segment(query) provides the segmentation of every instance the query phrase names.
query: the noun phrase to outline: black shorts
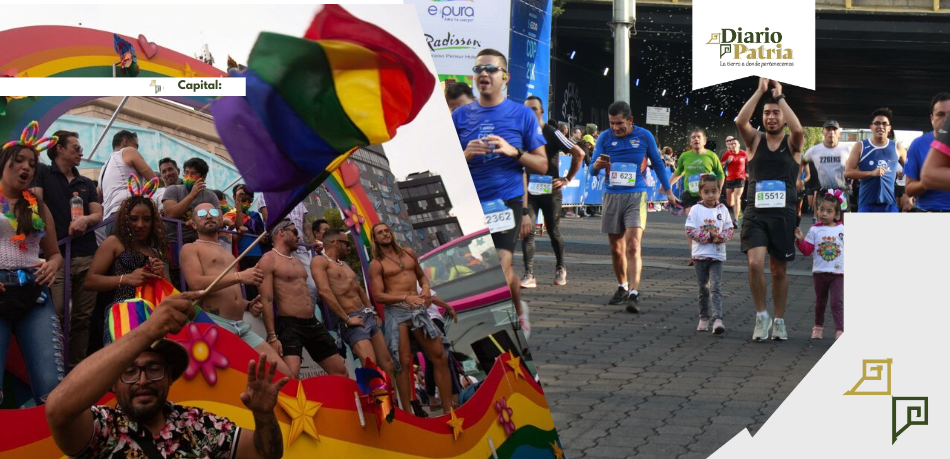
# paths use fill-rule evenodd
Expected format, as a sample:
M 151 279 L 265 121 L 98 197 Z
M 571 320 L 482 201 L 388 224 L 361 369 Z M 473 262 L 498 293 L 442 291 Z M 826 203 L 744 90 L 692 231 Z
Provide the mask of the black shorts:
M 515 227 L 507 231 L 495 233 L 491 234 L 493 242 L 497 250 L 505 250 L 514 253 L 520 235 L 521 223 L 523 218 L 522 214 L 523 204 L 522 198 L 517 198 L 505 201 L 505 205 L 513 211 L 515 223 Z
M 792 206 L 787 206 L 783 209 L 768 209 L 765 213 L 751 206 L 744 208 L 741 232 L 741 249 L 744 254 L 755 247 L 766 247 L 770 256 L 778 260 L 787 262 L 795 260 L 794 231 L 796 227 L 797 209 Z
M 702 198 L 699 196 L 694 196 L 690 193 L 688 191 L 684 191 L 681 196 L 680 201 L 681 199 L 681 205 L 685 208 L 689 208 L 702 201 Z
M 819 192 L 819 188 L 806 187 L 805 191 L 805 195 L 808 196 L 813 196 L 816 194 L 815 193 Z
M 743 179 L 739 179 L 735 180 L 729 180 L 725 182 L 724 187 L 727 189 L 739 189 L 744 187 L 745 185 L 745 180 Z
M 903 196 L 905 193 L 905 186 L 895 185 L 895 197 L 899 198 Z
M 301 357 L 305 347 L 312 359 L 318 363 L 338 353 L 336 343 L 325 326 L 314 317 L 306 319 L 276 316 L 276 332 L 283 349 L 284 357 L 289 355 Z

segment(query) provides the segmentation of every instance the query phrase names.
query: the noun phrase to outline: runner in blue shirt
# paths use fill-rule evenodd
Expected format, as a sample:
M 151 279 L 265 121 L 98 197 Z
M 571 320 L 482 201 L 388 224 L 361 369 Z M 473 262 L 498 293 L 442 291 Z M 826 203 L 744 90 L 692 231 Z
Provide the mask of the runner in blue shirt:
M 648 158 L 671 204 L 678 202 L 671 190 L 669 172 L 659 154 L 654 137 L 648 130 L 633 125 L 632 110 L 627 102 L 619 101 L 609 105 L 608 111 L 610 130 L 605 131 L 599 136 L 592 154 L 592 174 L 596 175 L 599 170 L 607 168 L 607 184 L 603 199 L 602 232 L 608 234 L 612 257 L 612 263 L 619 286 L 608 304 L 618 305 L 626 302 L 626 312 L 639 313 L 639 287 L 642 264 L 640 245 L 646 221 L 646 198 L 647 187 L 645 177 Z
M 529 173 L 542 174 L 547 170 L 547 157 L 544 150 L 545 141 L 539 124 L 532 110 L 521 104 L 505 99 L 503 89 L 508 80 L 507 61 L 502 52 L 486 48 L 478 52 L 473 72 L 480 99 L 453 111 L 452 117 L 477 192 L 509 287 L 522 329 L 526 336 L 530 333 L 527 304 L 521 301 L 520 282 L 512 269 L 513 253 L 518 239 L 533 230 L 534 222 L 530 220 L 524 205 L 526 190 L 524 175 L 526 168 Z
M 904 165 L 906 154 L 904 148 L 889 139 L 888 135 L 892 128 L 891 120 L 893 116 L 891 109 L 881 108 L 873 112 L 871 125 L 872 137 L 854 144 L 850 153 L 845 174 L 846 179 L 860 179 L 860 184 L 858 212 L 899 212 L 894 191 L 898 163 Z
M 908 196 L 917 197 L 917 208 L 921 211 L 939 211 L 943 212 L 950 211 L 950 192 L 926 189 L 920 181 L 922 167 L 926 159 L 936 133 L 950 112 L 950 93 L 939 93 L 933 97 L 930 107 L 931 111 L 930 118 L 933 130 L 914 140 L 909 147 L 904 172 L 907 179 L 905 192 Z

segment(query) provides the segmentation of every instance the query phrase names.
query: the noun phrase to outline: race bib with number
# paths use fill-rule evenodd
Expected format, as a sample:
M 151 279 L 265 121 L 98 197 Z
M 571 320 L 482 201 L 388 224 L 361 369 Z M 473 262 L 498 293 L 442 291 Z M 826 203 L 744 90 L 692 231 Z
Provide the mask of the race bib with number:
M 781 208 L 786 206 L 786 187 L 785 182 L 776 180 L 762 181 L 756 183 L 755 208 Z
M 693 194 L 699 194 L 699 185 L 702 178 L 704 174 L 695 174 L 690 176 L 688 183 L 688 191 Z
M 530 195 L 547 195 L 552 193 L 553 187 L 553 177 L 548 175 L 540 175 L 532 174 L 529 176 L 528 191 Z
M 636 185 L 636 178 L 638 169 L 638 165 L 629 163 L 615 163 L 611 165 L 609 180 L 609 186 L 628 187 L 632 187 Z
M 488 226 L 490 233 L 495 233 L 507 231 L 515 228 L 516 224 L 513 210 L 505 205 L 503 201 L 499 200 L 482 202 L 482 209 L 485 216 L 486 225 Z

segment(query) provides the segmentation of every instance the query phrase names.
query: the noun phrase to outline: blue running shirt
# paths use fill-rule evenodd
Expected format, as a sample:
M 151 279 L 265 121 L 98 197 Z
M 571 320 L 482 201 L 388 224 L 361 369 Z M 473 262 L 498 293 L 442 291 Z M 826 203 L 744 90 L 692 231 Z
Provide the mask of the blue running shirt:
M 609 154 L 611 164 L 625 163 L 637 165 L 638 175 L 635 186 L 618 186 L 606 185 L 605 192 L 610 193 L 622 193 L 647 192 L 647 186 L 643 177 L 645 157 L 649 158 L 651 165 L 664 189 L 670 190 L 670 171 L 665 166 L 659 154 L 654 137 L 649 131 L 634 125 L 632 132 L 624 137 L 616 137 L 611 129 L 601 133 L 596 142 L 592 156 L 591 164 L 602 154 Z
M 452 117 L 463 152 L 470 141 L 481 139 L 489 135 L 498 135 L 514 147 L 521 147 L 527 153 L 546 144 L 538 121 L 531 109 L 508 99 L 493 107 L 483 107 L 477 101 L 459 108 L 453 112 Z M 524 193 L 523 173 L 524 168 L 517 159 L 508 157 L 500 153 L 489 153 L 467 162 L 479 199 L 483 202 L 497 199 L 506 200 L 523 197 Z

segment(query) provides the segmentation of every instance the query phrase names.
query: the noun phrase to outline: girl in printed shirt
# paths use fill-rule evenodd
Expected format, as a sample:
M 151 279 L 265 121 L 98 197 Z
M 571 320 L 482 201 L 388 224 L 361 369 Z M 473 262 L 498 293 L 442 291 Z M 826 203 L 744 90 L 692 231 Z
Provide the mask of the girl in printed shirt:
M 709 309 L 712 305 L 713 334 L 721 334 L 725 331 L 722 319 L 722 295 L 721 291 L 722 265 L 726 258 L 726 243 L 733 237 L 734 229 L 728 208 L 719 202 L 720 190 L 717 176 L 711 174 L 701 176 L 699 187 L 701 201 L 692 207 L 686 221 L 686 233 L 691 242 L 692 252 L 691 256 L 696 270 L 699 287 L 700 319 L 697 331 L 708 331 L 710 315 Z
M 812 339 L 822 339 L 826 304 L 830 297 L 832 314 L 836 327 L 835 339 L 839 338 L 843 332 L 843 290 L 844 260 L 843 247 L 844 227 L 841 221 L 841 204 L 846 197 L 841 190 L 830 190 L 821 199 L 818 209 L 818 223 L 811 228 L 805 237 L 797 227 L 794 231 L 797 246 L 804 256 L 813 255 L 813 276 L 816 295 L 815 310 L 815 325 L 812 332 Z

